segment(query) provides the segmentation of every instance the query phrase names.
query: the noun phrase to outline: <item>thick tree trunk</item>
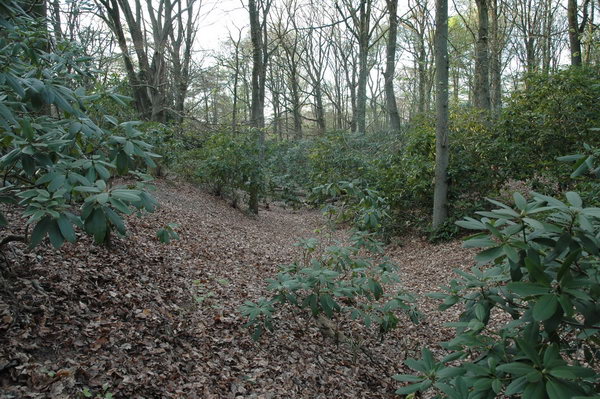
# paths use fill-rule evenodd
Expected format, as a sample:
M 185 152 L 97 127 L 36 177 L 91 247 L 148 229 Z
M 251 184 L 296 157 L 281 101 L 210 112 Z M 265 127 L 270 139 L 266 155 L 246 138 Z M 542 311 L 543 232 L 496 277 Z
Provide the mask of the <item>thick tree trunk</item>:
M 448 51 L 447 47 L 448 43 L 448 0 L 436 0 L 436 31 L 435 36 L 436 96 L 436 112 L 437 116 L 436 125 L 436 155 L 435 178 L 434 195 L 433 218 L 432 224 L 434 229 L 438 228 L 446 221 L 448 214 L 448 205 L 447 201 L 448 185 L 447 170 L 449 159 L 448 126 L 449 115 L 448 106 L 448 72 L 449 68 Z
M 253 127 L 260 129 L 264 128 L 264 98 L 261 94 L 261 81 L 264 72 L 263 57 L 263 51 L 262 34 L 259 10 L 258 11 L 256 0 L 248 0 L 249 10 L 251 34 L 251 38 L 253 54 L 252 74 L 251 105 L 250 122 Z
M 261 22 L 261 11 L 257 5 L 257 0 L 248 0 L 250 21 L 251 39 L 253 54 L 252 79 L 252 93 L 250 125 L 258 129 L 259 161 L 261 165 L 264 157 L 264 128 L 265 124 L 264 109 L 265 90 L 267 54 L 266 45 L 266 24 L 264 19 L 268 11 L 264 8 Z M 249 209 L 253 214 L 258 214 L 259 182 L 253 182 L 249 191 Z
M 389 26 L 386 50 L 386 68 L 384 73 L 386 106 L 389 122 L 389 129 L 392 131 L 397 132 L 401 129 L 401 124 L 394 91 L 394 81 L 396 57 L 397 27 L 397 10 L 398 0 L 387 0 L 387 5 L 389 17 Z
M 490 95 L 489 72 L 489 14 L 488 0 L 476 0 L 478 15 L 478 34 L 476 46 L 475 63 L 475 73 L 474 71 L 475 84 L 474 103 L 475 107 L 486 110 L 490 110 Z
M 528 37 L 525 39 L 526 59 L 526 68 L 528 73 L 532 73 L 536 71 L 538 66 L 538 62 L 536 58 L 535 49 L 535 37 Z
M 52 5 L 52 19 L 55 41 L 57 42 L 61 40 L 63 36 L 62 32 L 61 21 L 61 13 L 59 0 L 53 0 Z
M 315 117 L 319 134 L 324 134 L 326 131 L 326 125 L 325 112 L 323 102 L 323 98 L 321 86 L 320 82 L 316 82 L 314 87 L 315 109 Z

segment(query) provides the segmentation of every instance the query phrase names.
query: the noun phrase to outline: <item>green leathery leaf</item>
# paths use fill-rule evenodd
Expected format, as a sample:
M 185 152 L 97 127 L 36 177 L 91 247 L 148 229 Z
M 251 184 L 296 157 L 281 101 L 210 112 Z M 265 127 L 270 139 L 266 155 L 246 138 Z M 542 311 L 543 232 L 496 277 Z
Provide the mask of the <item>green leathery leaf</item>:
M 71 223 L 66 215 L 62 214 L 57 220 L 57 223 L 61 233 L 66 240 L 70 242 L 75 242 L 76 240 L 76 235 Z
M 558 301 L 556 295 L 552 294 L 547 294 L 540 297 L 534 306 L 533 311 L 533 316 L 536 321 L 543 321 L 551 318 L 554 314 L 558 306 Z

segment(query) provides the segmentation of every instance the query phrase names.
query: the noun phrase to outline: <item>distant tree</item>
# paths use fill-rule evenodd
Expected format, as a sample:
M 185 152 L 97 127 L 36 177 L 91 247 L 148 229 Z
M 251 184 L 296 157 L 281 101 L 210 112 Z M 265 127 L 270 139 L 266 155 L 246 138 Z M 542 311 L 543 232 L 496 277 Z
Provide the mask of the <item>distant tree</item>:
M 366 132 L 367 83 L 369 70 L 368 58 L 371 47 L 377 43 L 381 37 L 374 36 L 379 23 L 386 13 L 382 12 L 375 16 L 373 12 L 375 0 L 361 0 L 356 7 L 350 0 L 342 0 L 341 6 L 336 1 L 336 6 L 340 14 L 344 19 L 347 28 L 356 39 L 358 47 L 358 73 L 356 99 L 356 122 L 355 131 L 363 133 Z M 344 18 L 349 16 L 349 19 Z

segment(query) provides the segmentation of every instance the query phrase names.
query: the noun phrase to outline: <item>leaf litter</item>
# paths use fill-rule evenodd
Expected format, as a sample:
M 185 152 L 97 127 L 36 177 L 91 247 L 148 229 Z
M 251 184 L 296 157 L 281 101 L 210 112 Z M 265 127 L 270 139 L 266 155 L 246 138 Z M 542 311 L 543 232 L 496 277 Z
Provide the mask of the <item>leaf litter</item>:
M 77 398 L 81 397 L 160 398 L 390 398 L 399 385 L 390 376 L 409 371 L 402 363 L 407 357 L 418 357 L 424 344 L 442 351 L 436 343 L 452 337 L 452 330 L 443 326 L 456 315 L 437 311 L 438 303 L 422 294 L 436 291 L 453 277 L 453 268 L 467 268 L 473 263 L 473 250 L 463 249 L 458 241 L 435 245 L 417 237 L 405 237 L 402 245 L 389 246 L 386 252 L 400 267 L 403 287 L 417 295 L 423 318 L 418 326 L 403 318 L 399 327 L 382 340 L 351 323 L 344 323 L 344 333 L 354 344 L 339 344 L 322 336 L 316 323 L 292 311 L 276 315 L 276 331 L 265 335 L 260 342 L 253 342 L 237 309 L 245 301 L 267 296 L 265 279 L 276 274 L 278 265 L 293 262 L 301 253 L 294 244 L 301 238 L 315 237 L 325 221 L 317 210 L 291 210 L 271 205 L 256 218 L 245 215 L 224 202 L 186 183 L 158 180 L 155 194 L 161 206 L 155 213 L 127 218 L 128 237 L 114 237 L 109 248 L 95 245 L 83 234 L 76 244 L 66 244 L 58 251 L 45 244 L 30 252 L 22 242 L 5 245 L 0 264 L 0 398 Z M 172 221 L 181 239 L 162 245 L 156 237 L 156 231 Z M 7 209 L 12 225 L 0 234 L 23 234 L 24 221 Z M 347 232 L 337 231 L 333 235 L 341 240 Z

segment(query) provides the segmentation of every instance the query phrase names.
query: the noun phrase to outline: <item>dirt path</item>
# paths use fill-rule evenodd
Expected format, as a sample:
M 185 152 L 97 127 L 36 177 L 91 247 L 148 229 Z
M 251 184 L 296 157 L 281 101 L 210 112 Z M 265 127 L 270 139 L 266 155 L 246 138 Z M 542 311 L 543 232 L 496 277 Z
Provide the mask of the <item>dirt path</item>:
M 293 245 L 300 238 L 313 236 L 323 222 L 319 212 L 306 210 L 295 211 L 272 207 L 254 219 L 189 185 L 158 182 L 156 196 L 163 207 L 155 214 L 129 219 L 130 237 L 116 240 L 110 249 L 94 246 L 85 238 L 58 251 L 44 248 L 31 253 L 16 243 L 6 251 L 9 263 L 0 293 L 0 398 L 23 397 L 74 397 L 88 391 L 95 395 L 110 392 L 116 397 L 133 398 L 390 398 L 397 386 L 390 376 L 403 370 L 402 361 L 408 356 L 417 356 L 423 342 L 435 342 L 448 336 L 433 301 L 422 298 L 419 302 L 426 317 L 419 326 L 406 321 L 382 342 L 366 337 L 362 343 L 372 355 L 323 339 L 314 324 L 301 318 L 276 320 L 279 328 L 274 334 L 267 334 L 258 344 L 252 341 L 237 310 L 243 302 L 265 295 L 266 279 L 275 273 L 279 264 L 291 262 L 299 252 Z M 405 287 L 416 293 L 429 292 L 448 280 L 454 267 L 467 267 L 471 254 L 455 242 L 434 246 L 420 240 L 408 239 L 402 247 L 388 249 L 389 254 L 400 265 Z M 181 239 L 166 245 L 159 244 L 155 237 L 156 230 L 169 221 L 178 223 Z

